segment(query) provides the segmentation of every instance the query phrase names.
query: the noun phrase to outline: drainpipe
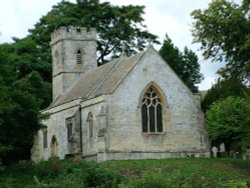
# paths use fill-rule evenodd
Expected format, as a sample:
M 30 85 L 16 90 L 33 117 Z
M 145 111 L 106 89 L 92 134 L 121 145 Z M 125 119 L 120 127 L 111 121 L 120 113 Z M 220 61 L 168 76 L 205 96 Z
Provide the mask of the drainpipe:
M 80 123 L 79 124 L 80 128 L 79 126 L 80 130 L 80 152 L 82 153 L 83 150 L 82 145 L 83 147 L 82 140 L 82 114 L 81 105 L 79 105 L 79 119 Z

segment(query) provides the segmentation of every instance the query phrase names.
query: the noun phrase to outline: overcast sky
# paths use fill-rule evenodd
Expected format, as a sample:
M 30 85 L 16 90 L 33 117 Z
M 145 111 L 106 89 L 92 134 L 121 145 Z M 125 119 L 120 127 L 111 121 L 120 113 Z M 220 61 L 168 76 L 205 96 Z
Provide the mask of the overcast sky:
M 205 78 L 199 86 L 200 91 L 201 90 L 209 89 L 217 77 L 215 73 L 222 64 L 220 63 L 212 63 L 203 60 L 198 50 L 199 44 L 192 44 L 192 38 L 190 30 L 193 21 L 190 16 L 191 12 L 196 9 L 205 9 L 212 0 L 106 0 L 115 5 L 126 5 L 130 4 L 137 5 L 145 5 L 145 13 L 144 17 L 148 30 L 159 37 L 160 42 L 162 42 L 166 33 L 169 35 L 175 45 L 182 51 L 185 45 L 186 46 L 196 52 L 199 56 L 201 68 L 201 72 L 204 74 Z M 35 23 L 44 15 L 53 8 L 51 7 L 62 0 L 0 0 L 0 43 L 11 42 L 11 37 L 16 37 L 20 38 L 25 37 L 28 33 L 28 29 L 33 28 Z M 241 2 L 241 0 L 237 0 L 234 2 Z M 159 46 L 155 46 L 156 49 L 159 49 Z M 100 1 L 104 3 L 104 0 Z M 70 2 L 75 2 L 74 0 Z

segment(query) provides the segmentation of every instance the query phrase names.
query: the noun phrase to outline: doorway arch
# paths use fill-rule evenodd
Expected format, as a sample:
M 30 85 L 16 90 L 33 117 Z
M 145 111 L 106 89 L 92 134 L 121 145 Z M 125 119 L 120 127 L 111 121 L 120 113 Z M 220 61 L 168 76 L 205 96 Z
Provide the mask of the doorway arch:
M 58 157 L 58 142 L 55 135 L 53 135 L 51 139 L 51 145 L 50 143 L 51 149 L 51 158 L 55 158 Z

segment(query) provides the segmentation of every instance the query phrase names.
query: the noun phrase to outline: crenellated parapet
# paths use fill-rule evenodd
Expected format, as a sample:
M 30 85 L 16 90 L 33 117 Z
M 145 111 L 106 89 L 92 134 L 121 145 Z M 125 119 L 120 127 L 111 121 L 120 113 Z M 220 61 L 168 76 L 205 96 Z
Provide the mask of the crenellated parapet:
M 94 40 L 98 39 L 96 37 L 97 33 L 95 28 L 92 28 L 88 30 L 87 28 L 79 27 L 60 27 L 60 28 L 55 30 L 51 35 L 51 45 L 55 44 L 56 43 L 61 40 L 68 40 L 66 39 L 75 40 Z

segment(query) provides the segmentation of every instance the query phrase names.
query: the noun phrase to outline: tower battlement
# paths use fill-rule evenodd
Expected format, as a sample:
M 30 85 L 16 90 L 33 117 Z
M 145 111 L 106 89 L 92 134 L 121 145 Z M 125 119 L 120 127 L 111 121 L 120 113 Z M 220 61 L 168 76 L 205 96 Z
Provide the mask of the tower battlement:
M 60 28 L 54 31 L 51 35 L 51 45 L 52 45 L 57 42 L 61 40 L 69 39 L 74 40 L 96 40 L 96 30 L 95 28 L 91 28 L 90 30 L 85 29 L 87 28 L 79 27 L 60 27 Z

